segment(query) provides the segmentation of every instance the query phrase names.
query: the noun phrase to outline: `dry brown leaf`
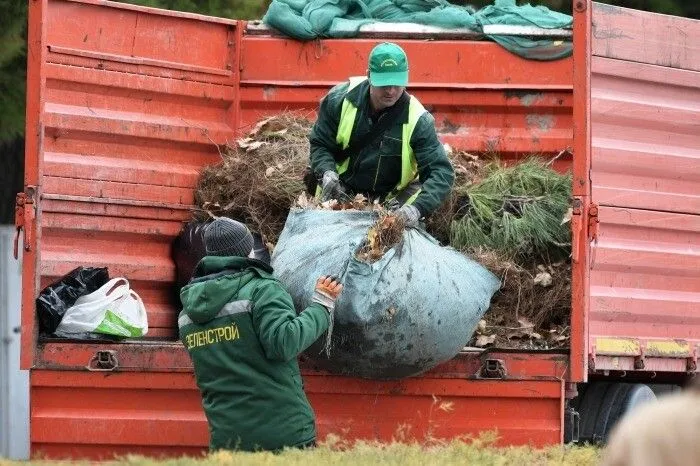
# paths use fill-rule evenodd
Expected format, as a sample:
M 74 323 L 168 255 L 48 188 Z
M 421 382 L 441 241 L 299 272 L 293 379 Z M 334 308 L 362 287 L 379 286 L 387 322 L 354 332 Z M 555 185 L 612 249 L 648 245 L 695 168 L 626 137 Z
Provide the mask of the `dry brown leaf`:
M 276 118 L 276 116 L 272 116 L 267 118 L 266 118 L 258 122 L 250 132 L 249 134 L 251 137 L 255 136 L 261 131 L 263 127 Z
M 313 198 L 311 198 L 305 193 L 301 193 L 298 197 L 296 203 L 297 206 L 303 209 L 307 209 L 311 207 L 313 204 Z
M 443 410 L 441 411 L 449 412 L 453 411 L 454 407 L 454 403 L 452 402 L 441 402 L 439 405 L 438 409 Z
M 533 280 L 534 284 L 539 285 L 543 287 L 547 287 L 551 285 L 553 280 L 552 281 L 552 276 L 550 273 L 546 272 L 542 272 L 538 273 Z
M 493 334 L 489 336 L 484 335 L 480 335 L 476 338 L 475 345 L 475 346 L 480 347 L 484 347 L 490 345 L 494 343 L 496 339 L 496 334 Z
M 258 149 L 263 146 L 267 144 L 266 142 L 262 141 L 256 141 L 249 138 L 247 138 L 242 140 L 238 140 L 237 142 L 240 148 L 244 149 L 247 153 Z
M 531 321 L 524 317 L 520 317 L 517 321 L 523 329 L 527 329 L 527 328 L 531 329 L 534 328 L 534 323 L 531 322 Z
M 335 210 L 338 205 L 338 201 L 334 199 L 332 199 L 321 203 L 321 207 L 324 209 L 331 210 Z
M 573 212 L 573 210 L 570 206 L 567 211 L 561 221 L 561 225 L 563 225 L 570 222 L 572 218 Z

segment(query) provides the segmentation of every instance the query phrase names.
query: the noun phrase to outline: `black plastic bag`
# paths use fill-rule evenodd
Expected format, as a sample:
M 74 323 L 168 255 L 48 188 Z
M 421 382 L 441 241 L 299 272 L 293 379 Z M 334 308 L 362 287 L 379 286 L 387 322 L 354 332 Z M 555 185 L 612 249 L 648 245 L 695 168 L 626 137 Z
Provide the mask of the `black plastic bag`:
M 71 307 L 79 297 L 93 292 L 109 281 L 108 268 L 84 267 L 80 266 L 73 270 L 59 280 L 44 288 L 36 299 L 36 304 L 39 321 L 40 334 L 52 335 L 60 323 L 67 309 Z
M 176 280 L 178 293 L 181 288 L 188 284 L 198 263 L 206 254 L 206 250 L 203 237 L 206 229 L 210 222 L 190 222 L 185 225 L 175 240 L 172 251 L 173 257 L 176 267 Z M 270 265 L 270 254 L 260 234 L 256 232 L 252 232 L 254 242 L 253 249 L 253 258 Z

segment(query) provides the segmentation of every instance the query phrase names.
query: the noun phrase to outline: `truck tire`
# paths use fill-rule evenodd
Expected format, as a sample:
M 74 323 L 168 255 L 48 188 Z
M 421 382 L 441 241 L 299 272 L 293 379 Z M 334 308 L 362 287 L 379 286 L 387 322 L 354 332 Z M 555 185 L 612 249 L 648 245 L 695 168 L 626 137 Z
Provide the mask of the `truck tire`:
M 654 392 L 647 385 L 610 382 L 597 382 L 589 384 L 578 404 L 580 416 L 580 441 L 596 444 L 603 444 L 607 442 L 610 433 L 615 424 L 626 414 L 641 405 L 656 399 Z

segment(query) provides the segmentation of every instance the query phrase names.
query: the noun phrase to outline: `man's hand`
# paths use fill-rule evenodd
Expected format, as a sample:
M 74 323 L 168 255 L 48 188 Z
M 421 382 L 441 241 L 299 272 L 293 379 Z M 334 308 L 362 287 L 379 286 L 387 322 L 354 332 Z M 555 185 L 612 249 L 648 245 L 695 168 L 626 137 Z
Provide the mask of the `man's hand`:
M 404 222 L 406 227 L 415 228 L 419 227 L 419 222 L 421 215 L 419 210 L 415 206 L 411 205 L 404 205 L 396 211 L 396 215 L 402 218 Z
M 335 303 L 343 288 L 343 286 L 337 277 L 321 276 L 317 281 L 312 299 L 312 302 L 318 303 L 325 307 L 330 314 L 334 309 Z
M 329 170 L 324 173 L 322 180 L 322 187 L 321 200 L 324 202 L 333 199 L 340 201 L 346 200 L 348 196 L 346 191 L 339 178 L 339 176 L 335 171 Z

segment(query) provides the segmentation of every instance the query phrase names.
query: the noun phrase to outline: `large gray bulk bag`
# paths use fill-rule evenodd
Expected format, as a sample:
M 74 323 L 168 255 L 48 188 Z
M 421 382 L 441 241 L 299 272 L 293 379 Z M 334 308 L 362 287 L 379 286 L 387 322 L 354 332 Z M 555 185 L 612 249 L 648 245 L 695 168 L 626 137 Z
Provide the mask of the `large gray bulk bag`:
M 273 253 L 272 260 L 275 275 L 288 289 L 298 310 L 310 304 L 316 280 L 321 275 L 338 275 L 345 286 L 336 304 L 330 351 L 324 351 L 325 334 L 305 353 L 320 369 L 335 373 L 377 379 L 394 379 L 418 374 L 454 357 L 470 338 L 489 305 L 490 299 L 499 286 L 499 280 L 482 266 L 450 248 L 440 246 L 434 238 L 419 228 L 404 230 L 402 241 L 391 249 L 377 262 L 369 264 L 356 259 L 356 253 L 366 240 L 368 230 L 378 219 L 376 212 L 348 210 L 342 211 L 292 209 Z

